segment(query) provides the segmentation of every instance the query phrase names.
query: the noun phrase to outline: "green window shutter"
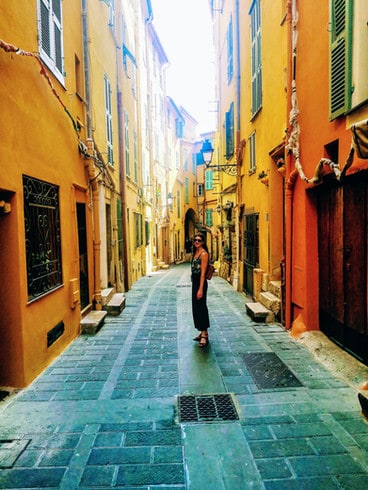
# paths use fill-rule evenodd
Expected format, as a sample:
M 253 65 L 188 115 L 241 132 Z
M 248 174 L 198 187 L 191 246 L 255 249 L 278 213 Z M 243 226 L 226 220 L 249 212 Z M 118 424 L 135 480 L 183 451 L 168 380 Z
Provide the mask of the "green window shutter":
M 189 179 L 187 178 L 185 178 L 185 204 L 189 204 Z
M 261 109 L 262 103 L 262 69 L 261 46 L 261 25 L 260 4 L 260 0 L 254 0 L 251 6 L 249 13 L 251 17 L 251 62 L 252 84 L 252 115 L 254 115 Z
M 213 218 L 212 209 L 206 209 L 205 216 L 205 220 L 206 226 L 213 226 Z
M 213 170 L 211 170 L 207 169 L 205 173 L 205 189 L 208 190 L 213 190 Z
M 331 14 L 330 61 L 330 119 L 332 120 L 348 111 L 351 106 L 351 96 L 352 84 L 351 80 L 352 66 L 352 19 L 353 4 L 352 0 L 331 0 Z

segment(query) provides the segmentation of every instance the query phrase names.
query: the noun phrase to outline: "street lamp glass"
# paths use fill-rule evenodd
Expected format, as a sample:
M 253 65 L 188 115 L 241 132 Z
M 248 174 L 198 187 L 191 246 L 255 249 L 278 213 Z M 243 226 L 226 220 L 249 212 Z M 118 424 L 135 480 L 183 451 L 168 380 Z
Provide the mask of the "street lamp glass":
M 212 146 L 210 141 L 207 139 L 203 142 L 202 146 L 201 151 L 203 159 L 205 164 L 208 165 L 211 163 L 214 150 Z

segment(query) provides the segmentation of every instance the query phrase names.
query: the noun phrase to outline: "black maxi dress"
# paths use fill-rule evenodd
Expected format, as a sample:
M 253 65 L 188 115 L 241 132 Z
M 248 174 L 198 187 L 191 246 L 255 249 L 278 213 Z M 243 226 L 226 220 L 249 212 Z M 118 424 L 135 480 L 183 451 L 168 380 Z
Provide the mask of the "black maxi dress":
M 209 319 L 209 315 L 207 305 L 207 297 L 208 283 L 206 279 L 205 280 L 203 288 L 203 294 L 202 298 L 198 300 L 196 296 L 200 283 L 201 268 L 200 263 L 200 257 L 199 257 L 192 260 L 191 266 L 192 294 L 192 310 L 194 325 L 197 330 L 202 331 L 207 330 L 210 326 Z

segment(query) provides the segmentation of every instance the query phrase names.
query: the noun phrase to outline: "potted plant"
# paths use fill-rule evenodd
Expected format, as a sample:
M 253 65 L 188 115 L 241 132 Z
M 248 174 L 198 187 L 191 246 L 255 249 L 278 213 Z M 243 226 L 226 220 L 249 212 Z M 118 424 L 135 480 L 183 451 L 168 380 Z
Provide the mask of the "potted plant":
M 277 169 L 279 173 L 283 176 L 285 175 L 285 162 L 284 158 L 278 158 L 276 162 Z
M 268 185 L 268 177 L 267 173 L 266 173 L 262 170 L 258 175 L 258 180 L 260 180 L 263 184 Z

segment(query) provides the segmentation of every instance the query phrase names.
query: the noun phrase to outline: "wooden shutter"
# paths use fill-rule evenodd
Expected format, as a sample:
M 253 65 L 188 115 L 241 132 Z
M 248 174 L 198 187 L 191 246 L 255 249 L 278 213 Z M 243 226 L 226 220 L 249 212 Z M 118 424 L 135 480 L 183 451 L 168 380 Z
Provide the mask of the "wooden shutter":
M 330 67 L 330 118 L 331 120 L 347 112 L 351 106 L 351 80 L 352 58 L 351 54 L 352 46 L 352 0 L 331 0 L 331 16 Z
M 47 56 L 51 58 L 51 53 L 50 30 L 50 3 L 48 2 L 41 1 L 40 11 L 41 23 L 41 47 L 43 51 L 47 54 Z

